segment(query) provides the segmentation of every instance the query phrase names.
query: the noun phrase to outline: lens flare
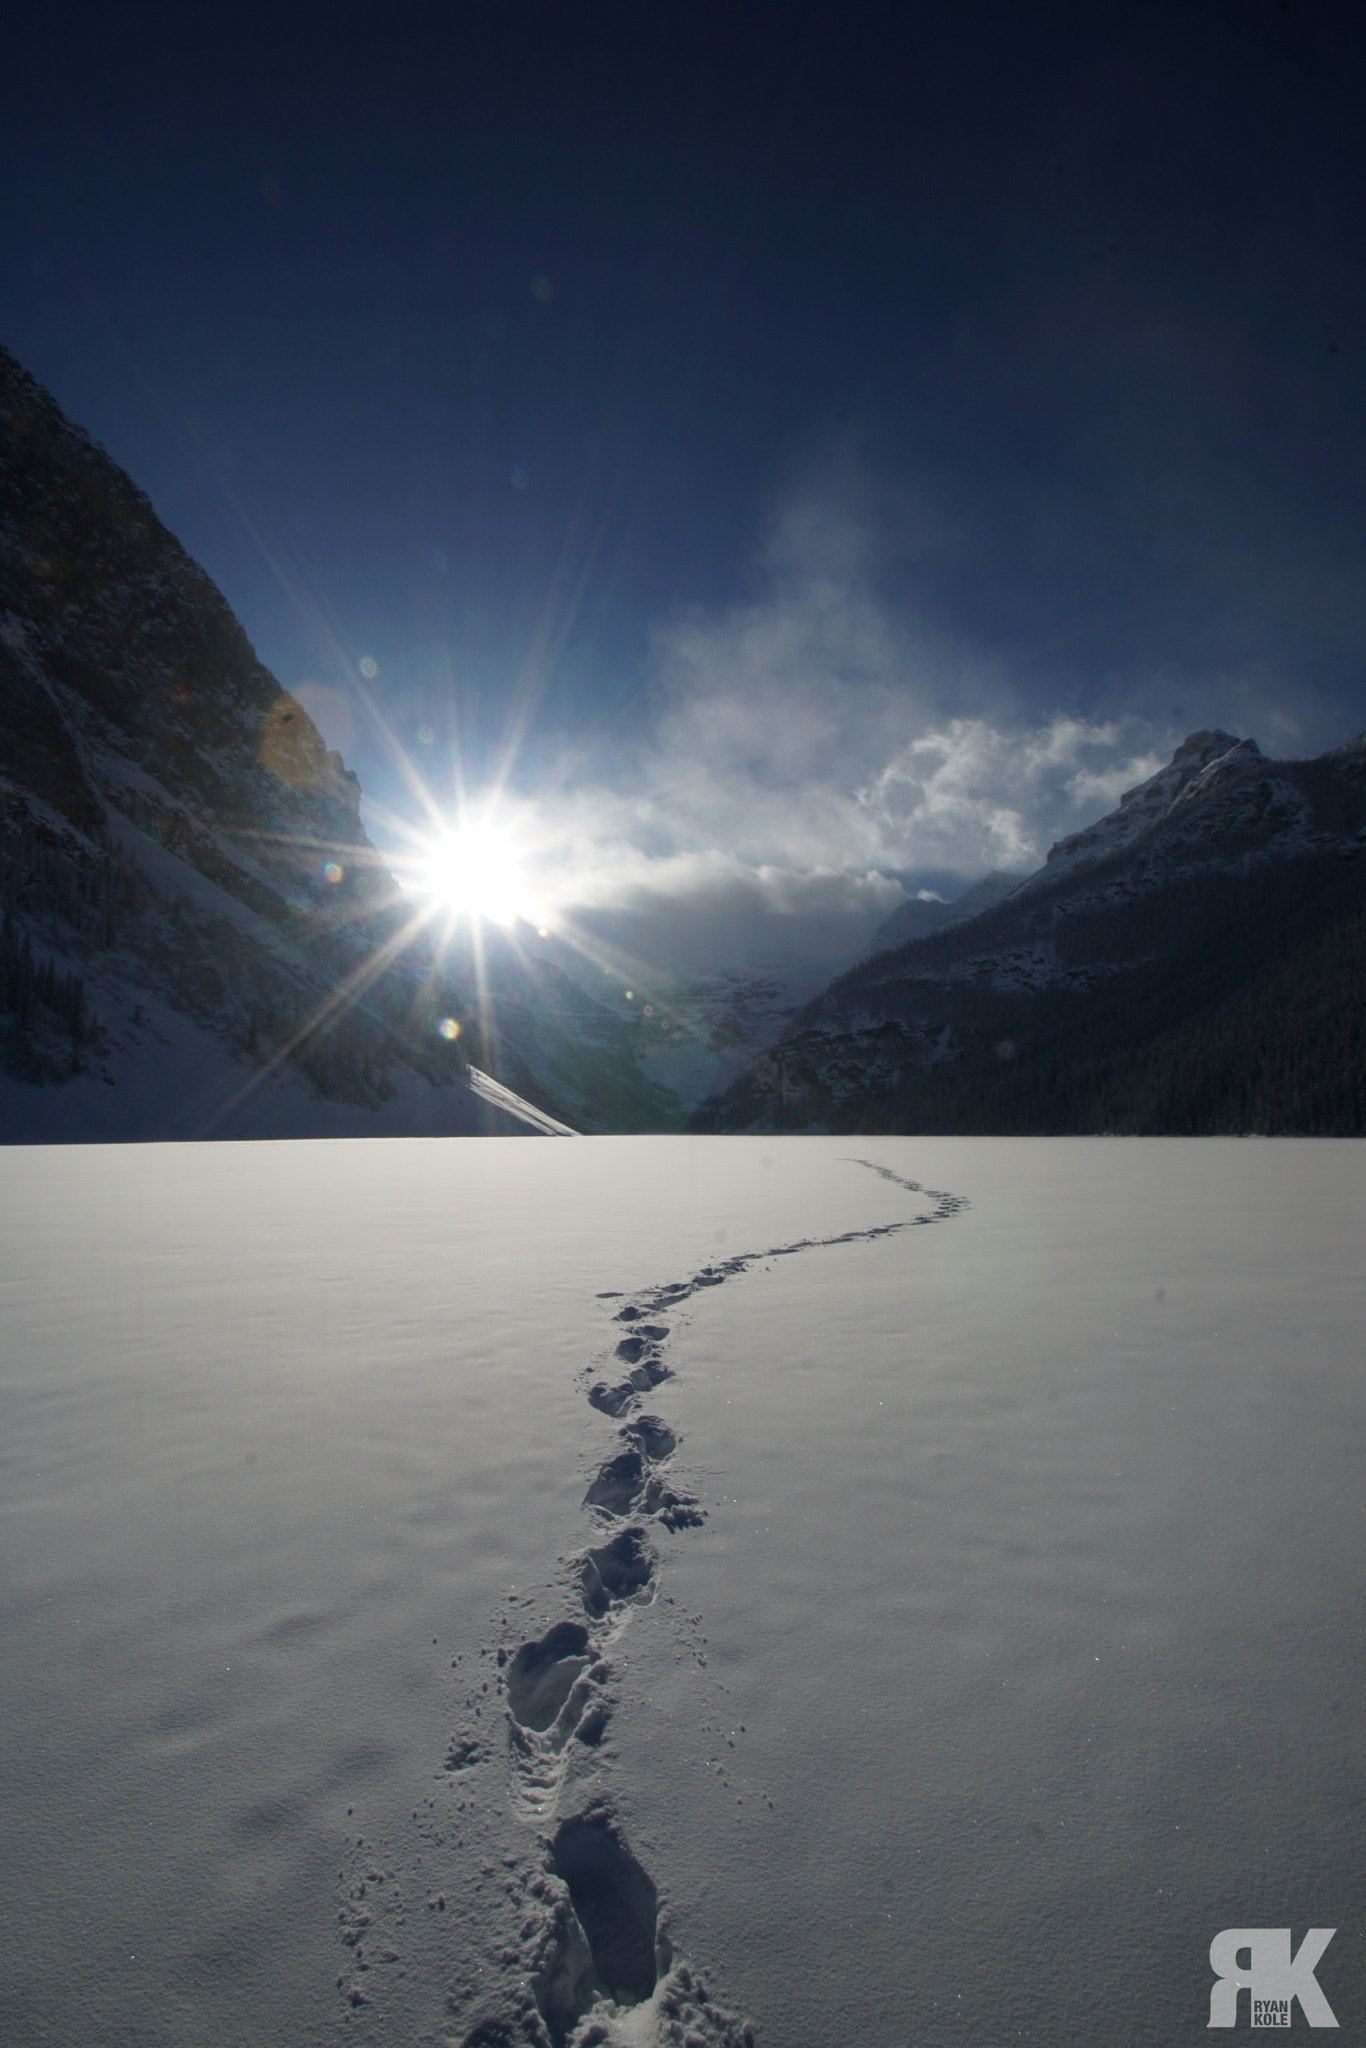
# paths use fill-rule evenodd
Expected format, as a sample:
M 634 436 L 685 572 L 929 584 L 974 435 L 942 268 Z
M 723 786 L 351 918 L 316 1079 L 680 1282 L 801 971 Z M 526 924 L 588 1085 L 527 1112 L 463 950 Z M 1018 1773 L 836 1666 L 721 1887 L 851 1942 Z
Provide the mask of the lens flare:
M 413 865 L 414 888 L 436 905 L 455 914 L 508 926 L 520 916 L 530 891 L 521 854 L 511 830 L 490 820 L 467 822 L 439 836 Z

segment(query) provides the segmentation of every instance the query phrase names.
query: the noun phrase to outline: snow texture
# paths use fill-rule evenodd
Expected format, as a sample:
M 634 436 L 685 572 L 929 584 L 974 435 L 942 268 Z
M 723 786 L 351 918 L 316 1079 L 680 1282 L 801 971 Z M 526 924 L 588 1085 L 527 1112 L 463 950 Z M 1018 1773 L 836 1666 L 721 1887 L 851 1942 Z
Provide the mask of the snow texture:
M 1207 2039 L 1210 1939 L 1224 1926 L 1336 1926 L 1318 1977 L 1344 2029 L 1366 2020 L 1366 1889 L 1359 1872 L 1363 1396 L 1358 1378 L 1362 1145 L 1218 1141 L 602 1138 L 546 1148 L 497 1141 L 9 1148 L 0 1158 L 4 1628 L 0 1673 L 0 1965 L 7 2043 L 411 2043 L 413 2048 L 772 2048 Z

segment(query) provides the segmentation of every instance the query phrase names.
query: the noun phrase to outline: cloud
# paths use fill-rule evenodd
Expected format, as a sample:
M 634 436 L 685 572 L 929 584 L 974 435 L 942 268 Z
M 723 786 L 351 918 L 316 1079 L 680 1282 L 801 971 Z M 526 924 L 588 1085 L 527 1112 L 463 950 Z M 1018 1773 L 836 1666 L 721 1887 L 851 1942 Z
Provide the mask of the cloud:
M 580 891 L 566 921 L 609 953 L 639 964 L 635 971 L 662 966 L 675 973 L 704 973 L 722 967 L 788 967 L 807 962 L 834 963 L 857 956 L 903 896 L 901 884 L 888 876 L 829 869 L 797 870 L 771 864 L 753 865 L 715 848 L 706 852 L 604 864 Z
M 962 886 L 992 867 L 1027 873 L 1041 863 L 1052 840 L 1115 807 L 1122 792 L 1156 771 L 1171 751 L 1144 750 L 1142 732 L 1061 715 L 1037 726 L 1003 730 L 982 719 L 953 719 L 908 738 L 859 783 L 868 763 L 845 729 L 840 759 L 822 773 L 837 744 L 820 715 L 789 708 L 780 747 L 786 785 L 762 745 L 772 717 L 729 699 L 722 722 L 705 699 L 707 751 L 685 757 L 686 774 L 671 748 L 672 782 L 656 781 L 654 800 L 634 806 L 616 801 L 617 834 L 604 833 L 610 801 L 592 795 L 563 849 L 559 897 L 565 912 L 638 961 L 665 960 L 681 971 L 799 958 L 840 964 L 869 949 L 876 929 L 907 894 L 927 894 L 916 874 L 959 875 Z M 654 847 L 635 842 L 629 825 L 642 808 Z
M 981 864 L 1026 872 L 1041 863 L 1051 840 L 1115 807 L 1122 793 L 1156 772 L 1171 751 L 1152 750 L 1150 725 L 1136 718 L 1095 723 L 1070 715 L 1056 715 L 1043 725 L 1003 731 L 980 719 L 955 719 L 908 742 L 855 797 L 886 838 L 903 850 L 902 866 L 933 865 L 936 850 L 943 865 L 959 867 Z
M 682 612 L 654 631 L 646 716 L 613 749 L 565 755 L 552 782 L 507 798 L 549 910 L 648 963 L 692 971 L 787 957 L 843 964 L 867 950 L 877 927 L 907 892 L 952 895 L 992 867 L 1027 873 L 1042 863 L 1052 842 L 1113 809 L 1122 793 L 1156 771 L 1195 723 L 1239 723 L 1216 712 L 1247 701 L 1225 677 L 1173 704 L 1170 677 L 1153 677 L 1129 710 L 1105 717 L 1027 697 L 998 659 L 934 626 L 904 597 L 906 552 L 932 557 L 938 541 L 928 520 L 826 477 L 778 510 L 757 560 L 750 594 L 724 610 Z
M 810 496 L 794 500 L 774 523 L 761 557 L 754 595 L 718 614 L 685 613 L 654 633 L 652 717 L 607 769 L 585 757 L 565 763 L 555 792 L 538 797 L 540 823 L 561 835 L 550 892 L 564 910 L 670 957 L 730 966 L 759 953 L 853 959 L 904 894 L 957 875 L 964 886 L 991 867 L 1031 872 L 1054 839 L 1099 816 L 1167 759 L 1177 736 L 1138 715 L 1094 721 L 1062 711 L 1031 717 L 998 668 L 968 644 L 936 632 L 879 587 L 888 551 L 864 508 Z

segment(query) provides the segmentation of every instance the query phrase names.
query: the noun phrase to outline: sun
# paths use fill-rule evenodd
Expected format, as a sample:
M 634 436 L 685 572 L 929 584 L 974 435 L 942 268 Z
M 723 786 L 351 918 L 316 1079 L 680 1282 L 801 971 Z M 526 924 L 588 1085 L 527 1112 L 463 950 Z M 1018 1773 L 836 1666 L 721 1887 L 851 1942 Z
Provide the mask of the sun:
M 468 821 L 441 832 L 413 864 L 413 885 L 436 907 L 471 920 L 510 925 L 524 915 L 530 890 L 524 860 L 515 836 L 508 827 L 489 820 Z

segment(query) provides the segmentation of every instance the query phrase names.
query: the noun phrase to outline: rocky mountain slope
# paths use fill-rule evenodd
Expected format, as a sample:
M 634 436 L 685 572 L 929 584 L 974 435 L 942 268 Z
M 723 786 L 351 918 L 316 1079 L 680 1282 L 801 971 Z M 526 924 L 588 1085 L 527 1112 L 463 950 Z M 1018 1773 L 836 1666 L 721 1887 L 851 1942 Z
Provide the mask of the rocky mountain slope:
M 502 947 L 482 987 L 440 958 L 377 858 L 360 822 L 360 787 L 302 709 L 259 661 L 221 594 L 160 522 L 146 496 L 9 354 L 0 349 L 0 1139 L 650 1128 L 668 1108 L 636 1067 L 631 1033 L 550 966 Z
M 1053 847 L 1044 867 L 976 917 L 869 957 L 802 1010 L 785 1037 L 696 1119 L 700 1129 L 803 1129 L 1032 1133 L 1084 1131 L 1361 1133 L 1366 1130 L 1366 733 L 1314 761 L 1268 762 L 1252 741 L 1208 731 L 1187 738 L 1166 768 L 1123 798 L 1115 813 Z

